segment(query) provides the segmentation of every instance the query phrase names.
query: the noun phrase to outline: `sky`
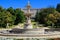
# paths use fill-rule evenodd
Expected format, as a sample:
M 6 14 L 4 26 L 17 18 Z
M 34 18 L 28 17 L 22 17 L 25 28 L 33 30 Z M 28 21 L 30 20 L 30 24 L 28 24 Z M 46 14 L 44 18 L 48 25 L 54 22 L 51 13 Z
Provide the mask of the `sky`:
M 52 7 L 56 7 L 59 2 L 60 4 L 60 0 L 30 0 L 30 4 L 32 8 L 44 8 L 52 6 Z M 27 4 L 28 0 L 0 0 L 0 6 L 4 7 L 5 8 L 13 7 L 14 8 L 25 8 Z

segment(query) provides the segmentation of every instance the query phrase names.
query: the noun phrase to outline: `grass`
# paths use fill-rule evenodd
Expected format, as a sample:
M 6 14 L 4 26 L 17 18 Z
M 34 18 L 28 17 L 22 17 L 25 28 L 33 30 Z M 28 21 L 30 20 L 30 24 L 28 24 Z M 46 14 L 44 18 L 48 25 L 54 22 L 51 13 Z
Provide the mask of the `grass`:
M 34 29 L 35 28 L 37 27 L 36 22 L 31 22 Z

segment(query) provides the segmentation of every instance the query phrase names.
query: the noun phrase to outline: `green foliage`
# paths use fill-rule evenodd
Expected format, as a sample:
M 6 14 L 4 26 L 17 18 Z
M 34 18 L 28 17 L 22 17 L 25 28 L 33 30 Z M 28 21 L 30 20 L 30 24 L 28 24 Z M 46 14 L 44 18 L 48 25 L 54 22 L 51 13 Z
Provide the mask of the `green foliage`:
M 60 16 L 60 3 L 59 5 L 58 3 L 56 9 L 59 13 L 58 15 Z M 58 20 L 56 24 L 57 28 L 58 27 L 60 27 L 60 17 L 57 19 Z M 58 17 L 59 16 L 57 16 L 57 17 Z M 59 26 L 57 26 L 57 25 L 58 25 Z
M 38 21 L 39 19 L 39 12 L 37 10 L 35 17 L 35 21 Z
M 60 25 L 60 20 L 59 22 L 60 18 L 60 13 L 55 10 L 57 9 L 51 8 L 44 8 L 46 9 L 41 9 L 40 12 L 36 13 L 36 18 L 35 16 L 36 19 L 35 20 L 41 24 L 45 24 L 45 26 L 53 26 L 59 27 Z M 53 24 L 54 24 L 55 25 L 53 25 Z
M 6 28 L 8 22 L 10 26 L 11 25 L 14 25 L 16 23 L 17 24 L 23 22 L 24 22 L 25 19 L 24 12 L 19 9 L 19 10 L 14 9 L 11 7 L 7 9 L 5 9 L 2 7 L 0 7 L 0 27 Z
M 46 9 L 41 9 L 39 13 L 36 13 L 36 21 L 39 21 L 39 23 L 45 23 L 45 19 L 47 16 L 48 15 L 51 13 L 54 13 L 55 9 L 53 8 L 44 8 Z
M 2 6 L 0 6 L 0 12 L 2 12 L 4 10 Z
M 60 12 L 60 4 L 57 4 L 56 10 L 59 12 Z
M 15 10 L 17 14 L 16 13 L 16 17 L 15 24 L 22 23 L 25 21 L 25 18 L 23 10 L 22 12 L 21 9 L 17 9 Z
M 11 7 L 6 10 L 11 13 L 13 15 L 15 15 L 14 9 Z

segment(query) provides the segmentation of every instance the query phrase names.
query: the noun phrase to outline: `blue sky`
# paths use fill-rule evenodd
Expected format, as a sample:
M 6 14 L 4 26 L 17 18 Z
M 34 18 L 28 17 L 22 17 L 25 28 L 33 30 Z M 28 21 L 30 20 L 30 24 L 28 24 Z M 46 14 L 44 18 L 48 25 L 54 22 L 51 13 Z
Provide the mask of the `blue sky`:
M 13 7 L 14 8 L 25 8 L 25 7 L 27 4 L 28 0 L 0 0 L 0 6 L 4 7 L 5 8 Z M 32 8 L 43 8 L 51 6 L 56 7 L 57 4 L 60 3 L 60 0 L 30 0 L 30 1 Z

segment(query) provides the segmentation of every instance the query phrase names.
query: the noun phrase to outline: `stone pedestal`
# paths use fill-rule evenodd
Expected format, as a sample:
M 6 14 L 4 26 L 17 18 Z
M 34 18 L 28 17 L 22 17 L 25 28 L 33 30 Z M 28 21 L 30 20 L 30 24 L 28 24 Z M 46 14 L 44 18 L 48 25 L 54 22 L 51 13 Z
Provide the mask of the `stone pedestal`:
M 24 29 L 32 29 L 33 28 L 31 24 L 25 24 L 24 27 Z
M 27 18 L 26 23 L 24 25 L 24 29 L 32 29 L 33 28 L 31 22 L 30 18 Z
M 9 24 L 8 22 L 6 28 L 9 28 Z

